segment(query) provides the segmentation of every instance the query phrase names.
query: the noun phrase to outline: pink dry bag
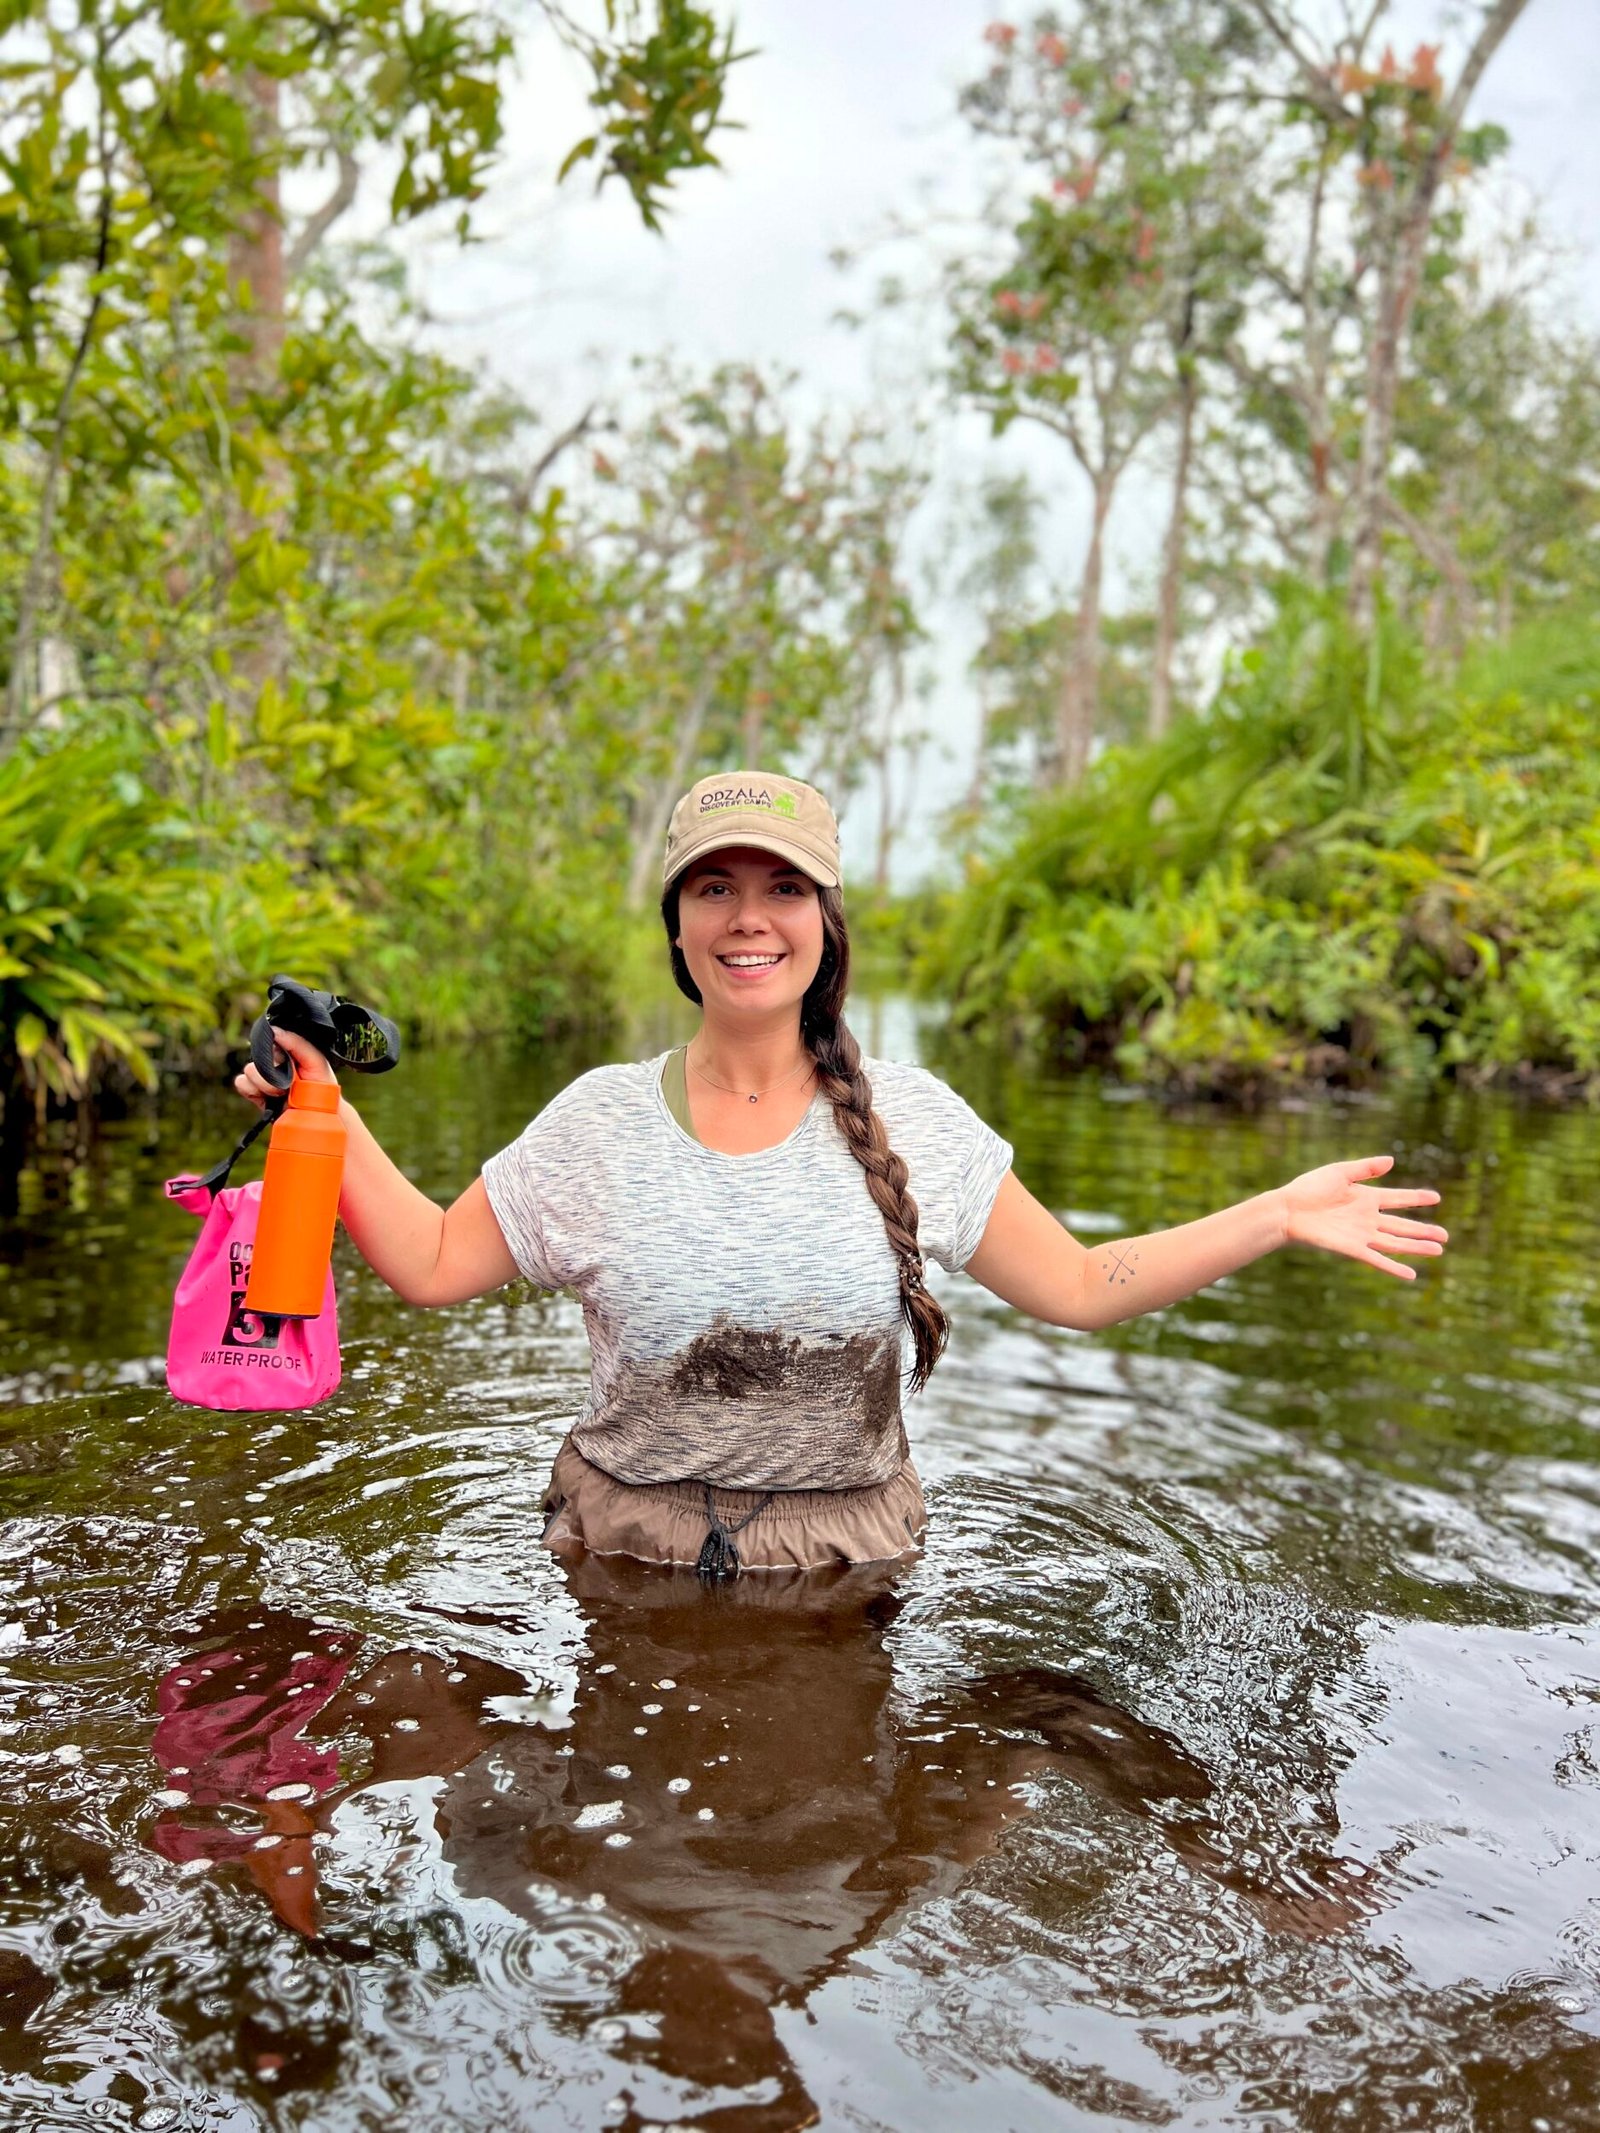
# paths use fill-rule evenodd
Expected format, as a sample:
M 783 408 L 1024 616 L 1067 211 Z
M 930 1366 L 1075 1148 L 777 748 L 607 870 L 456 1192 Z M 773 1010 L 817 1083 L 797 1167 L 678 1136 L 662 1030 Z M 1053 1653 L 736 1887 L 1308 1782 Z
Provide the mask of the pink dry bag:
M 320 1315 L 312 1318 L 283 1318 L 244 1309 L 262 1191 L 259 1180 L 238 1188 L 224 1184 L 232 1162 L 268 1120 L 262 1119 L 227 1160 L 202 1177 L 184 1176 L 166 1181 L 166 1197 L 205 1221 L 176 1290 L 167 1357 L 167 1386 L 174 1397 L 189 1404 L 224 1411 L 284 1410 L 310 1406 L 330 1396 L 340 1384 L 341 1366 L 333 1275 L 327 1274 Z

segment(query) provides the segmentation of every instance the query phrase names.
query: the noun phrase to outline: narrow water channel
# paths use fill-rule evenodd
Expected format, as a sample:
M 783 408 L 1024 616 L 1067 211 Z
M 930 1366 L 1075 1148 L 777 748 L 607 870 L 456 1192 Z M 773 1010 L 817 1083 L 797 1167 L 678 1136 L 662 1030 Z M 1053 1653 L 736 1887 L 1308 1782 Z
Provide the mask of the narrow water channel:
M 107 1129 L 82 1163 L 46 1148 L 0 1220 L 0 2125 L 34 2129 L 605 2129 L 972 2128 L 1583 2129 L 1600 2123 L 1600 1142 L 1592 1117 L 1464 1096 L 1177 1113 L 1113 1088 L 959 1052 L 941 1069 L 1015 1145 L 1021 1176 L 1087 1240 L 1183 1220 L 1336 1156 L 1395 1149 L 1398 1175 L 1442 1189 L 1451 1254 L 1408 1285 L 1311 1253 L 1277 1255 L 1169 1313 L 1092 1338 L 1029 1324 L 963 1279 L 941 1281 L 954 1341 L 910 1423 L 933 1514 L 927 1555 L 910 1571 L 703 1589 L 692 1576 L 596 1562 L 565 1570 L 536 1545 L 541 1483 L 588 1375 L 574 1303 L 516 1289 L 432 1316 L 405 1309 L 341 1247 L 342 1391 L 319 1409 L 259 1419 L 178 1407 L 161 1381 L 170 1292 L 196 1232 L 159 1183 L 230 1145 L 243 1107 L 204 1091 Z M 448 1199 L 586 1059 L 426 1053 L 354 1093 L 381 1139 L 425 1191 Z M 892 1003 L 857 1013 L 870 1047 L 915 1057 L 913 1018 Z

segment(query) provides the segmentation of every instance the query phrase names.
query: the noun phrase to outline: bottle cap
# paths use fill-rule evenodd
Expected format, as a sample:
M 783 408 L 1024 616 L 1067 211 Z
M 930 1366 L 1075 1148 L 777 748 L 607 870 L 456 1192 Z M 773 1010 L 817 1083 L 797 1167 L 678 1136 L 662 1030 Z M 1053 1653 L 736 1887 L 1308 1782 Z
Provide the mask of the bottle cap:
M 296 1071 L 288 1095 L 288 1107 L 310 1111 L 329 1113 L 337 1111 L 341 1098 L 341 1089 L 336 1081 L 309 1080 Z

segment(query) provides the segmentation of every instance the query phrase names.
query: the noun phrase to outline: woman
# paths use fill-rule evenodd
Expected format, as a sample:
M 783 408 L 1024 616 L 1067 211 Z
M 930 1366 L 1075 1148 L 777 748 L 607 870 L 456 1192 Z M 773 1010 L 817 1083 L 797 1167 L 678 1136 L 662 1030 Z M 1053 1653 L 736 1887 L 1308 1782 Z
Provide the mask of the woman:
M 1387 1155 L 1322 1166 L 1275 1190 L 1177 1228 L 1084 1249 L 1011 1173 L 1011 1150 L 950 1090 L 923 1069 L 863 1059 L 841 1016 L 849 970 L 836 823 L 824 796 L 801 782 L 752 770 L 701 780 L 677 803 L 667 833 L 662 908 L 677 985 L 703 1012 L 695 1038 L 666 1059 L 595 1069 L 566 1088 L 445 1212 L 402 1177 L 353 1112 L 341 1214 L 356 1247 L 399 1296 L 421 1306 L 461 1302 L 518 1277 L 580 1296 L 593 1352 L 591 1393 L 552 1470 L 545 1543 L 722 1573 L 892 1560 L 920 1546 L 926 1517 L 900 1414 L 905 1334 L 910 1334 L 912 1390 L 924 1386 L 947 1340 L 946 1317 L 925 1283 L 925 1261 L 968 1272 L 1006 1302 L 1048 1323 L 1092 1330 L 1172 1303 L 1286 1243 L 1312 1244 L 1411 1280 L 1396 1254 L 1438 1256 L 1447 1233 L 1397 1211 L 1436 1204 L 1437 1192 L 1372 1185 L 1392 1164 Z M 278 1040 L 303 1074 L 331 1078 L 321 1054 L 287 1033 Z M 250 1066 L 235 1085 L 257 1103 L 272 1092 Z

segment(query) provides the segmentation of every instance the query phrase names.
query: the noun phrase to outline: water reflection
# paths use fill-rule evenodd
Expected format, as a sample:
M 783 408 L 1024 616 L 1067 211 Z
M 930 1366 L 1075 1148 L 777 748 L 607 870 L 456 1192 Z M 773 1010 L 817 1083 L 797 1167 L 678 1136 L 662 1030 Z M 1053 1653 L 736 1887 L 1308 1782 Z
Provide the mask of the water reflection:
M 490 1997 L 594 2025 L 621 2062 L 649 2067 L 700 2101 L 693 2122 L 760 2130 L 813 2124 L 817 2113 L 772 2017 L 809 1997 L 918 1903 L 949 1893 L 1031 1810 L 1038 1778 L 1060 1776 L 1107 1808 L 1158 1828 L 1176 1859 L 1239 1893 L 1267 1927 L 1309 1937 L 1341 1931 L 1376 1908 L 1376 1880 L 1322 1844 L 1276 1865 L 1261 1846 L 1241 1851 L 1209 1772 L 1172 1734 L 1118 1707 L 1083 1678 L 1039 1663 L 986 1673 L 914 1702 L 897 1682 L 886 1634 L 904 1605 L 892 1569 L 768 1577 L 709 1587 L 690 1574 L 582 1555 L 564 1567 L 585 1644 L 575 1693 L 556 1704 L 510 1667 L 469 1653 L 405 1647 L 357 1656 L 354 1636 L 267 1606 L 201 1624 L 192 1651 L 160 1680 L 153 1752 L 165 1782 L 148 1841 L 166 1860 L 242 1868 L 280 1921 L 339 1961 L 371 1958 L 376 1909 L 353 1891 L 386 1875 L 385 1851 L 419 1843 L 415 1820 L 387 1821 L 384 1802 L 426 1781 L 431 1843 L 457 1905 L 504 1923 L 457 1950 Z M 318 2080 L 321 2063 L 286 2024 L 242 2047 L 283 2087 Z M 496 1623 L 513 1640 L 532 1626 Z

